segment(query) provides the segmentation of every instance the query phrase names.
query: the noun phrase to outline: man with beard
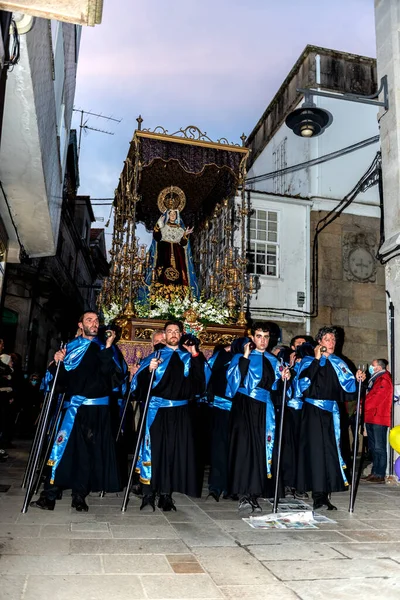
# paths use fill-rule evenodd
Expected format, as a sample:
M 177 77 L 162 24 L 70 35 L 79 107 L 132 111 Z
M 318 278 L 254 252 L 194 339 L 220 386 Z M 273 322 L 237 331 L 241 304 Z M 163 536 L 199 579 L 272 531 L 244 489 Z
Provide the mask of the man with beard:
M 294 384 L 295 397 L 303 400 L 300 429 L 297 481 L 297 490 L 311 490 L 314 502 L 314 510 L 325 507 L 329 510 L 337 510 L 330 500 L 330 492 L 343 491 L 349 486 L 345 473 L 346 465 L 342 457 L 340 443 L 341 433 L 339 403 L 354 400 L 356 393 L 356 379 L 361 378 L 361 371 L 357 371 L 355 378 L 346 363 L 334 354 L 336 343 L 336 329 L 332 327 L 323 327 L 317 332 L 316 340 L 318 344 L 314 351 L 314 356 L 307 356 L 302 359 Z
M 82 334 L 67 344 L 66 348 L 55 353 L 54 359 L 56 363 L 61 362 L 58 383 L 65 385 L 67 401 L 64 405 L 64 411 L 58 433 L 47 464 L 51 468 L 39 499 L 30 505 L 45 510 L 54 510 L 55 501 L 63 488 L 72 489 L 72 507 L 79 511 L 89 511 L 85 499 L 89 492 L 116 492 L 121 489 L 118 472 L 114 440 L 111 429 L 109 405 L 110 396 L 113 389 L 123 377 L 113 345 L 116 333 L 111 330 L 104 346 L 97 337 L 99 326 L 98 315 L 92 311 L 86 311 L 80 319 L 79 324 Z
M 275 426 L 275 413 L 270 390 L 275 390 L 280 379 L 290 379 L 290 372 L 287 367 L 281 368 L 278 360 L 266 350 L 270 340 L 270 326 L 265 323 L 256 323 L 251 330 L 251 340 L 244 345 L 243 355 L 235 354 L 228 369 L 226 397 L 232 398 L 230 429 L 229 460 L 228 466 L 229 493 L 239 495 L 239 510 L 249 509 L 253 511 L 262 511 L 257 498 L 272 495 L 272 485 L 267 485 L 272 476 L 272 462 Z
M 171 496 L 174 491 L 193 496 L 199 495 L 196 473 L 196 462 L 194 436 L 191 423 L 188 403 L 197 394 L 202 392 L 205 386 L 204 371 L 204 358 L 194 345 L 183 344 L 181 349 L 178 345 L 184 329 L 180 321 L 170 321 L 165 324 L 165 346 L 142 361 L 140 368 L 132 381 L 132 391 L 137 390 L 138 397 L 145 398 L 150 384 L 152 371 L 154 376 L 146 421 L 145 432 L 136 469 L 140 476 L 140 480 L 143 485 L 143 496 L 141 510 L 149 505 L 155 511 L 155 496 L 159 494 L 158 507 L 164 511 L 177 510 Z

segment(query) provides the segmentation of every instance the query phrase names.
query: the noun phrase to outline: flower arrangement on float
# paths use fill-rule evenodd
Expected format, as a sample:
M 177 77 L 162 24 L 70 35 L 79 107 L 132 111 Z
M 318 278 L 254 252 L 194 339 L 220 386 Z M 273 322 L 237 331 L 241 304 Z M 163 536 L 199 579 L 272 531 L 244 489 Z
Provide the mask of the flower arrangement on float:
M 197 321 L 203 325 L 212 324 L 227 324 L 230 320 L 228 308 L 219 299 L 214 298 L 205 299 L 201 297 L 199 300 L 193 299 L 189 294 L 182 298 L 177 297 L 170 301 L 161 297 L 153 298 L 151 304 L 149 304 L 138 301 L 134 304 L 134 309 L 137 316 L 141 318 L 157 318 L 165 320 L 174 319 L 185 320 L 185 313 L 190 310 L 191 315 L 197 314 Z

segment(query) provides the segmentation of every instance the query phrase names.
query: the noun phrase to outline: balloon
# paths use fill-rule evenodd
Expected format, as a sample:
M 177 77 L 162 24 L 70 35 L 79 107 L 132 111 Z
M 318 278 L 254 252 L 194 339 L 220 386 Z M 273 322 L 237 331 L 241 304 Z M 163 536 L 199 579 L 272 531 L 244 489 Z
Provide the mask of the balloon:
M 400 454 L 400 425 L 399 425 L 392 428 L 389 433 L 389 441 L 390 445 L 396 452 Z
M 398 457 L 395 462 L 394 465 L 394 470 L 398 478 L 400 479 L 400 457 Z

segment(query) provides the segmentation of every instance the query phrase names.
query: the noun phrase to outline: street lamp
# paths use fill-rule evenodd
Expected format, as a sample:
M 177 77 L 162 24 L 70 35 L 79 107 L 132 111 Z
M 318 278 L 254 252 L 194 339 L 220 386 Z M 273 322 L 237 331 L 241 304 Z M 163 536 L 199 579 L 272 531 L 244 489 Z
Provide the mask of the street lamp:
M 285 120 L 286 125 L 298 136 L 306 138 L 316 137 L 324 132 L 326 128 L 330 126 L 333 120 L 332 114 L 325 109 L 317 108 L 313 100 L 313 96 L 320 96 L 335 99 L 361 103 L 382 107 L 388 110 L 389 106 L 387 76 L 381 78 L 381 84 L 379 90 L 374 94 L 370 96 L 365 96 L 354 94 L 333 94 L 317 90 L 303 89 L 297 89 L 297 92 L 304 94 L 304 102 L 302 106 L 289 114 Z M 383 102 L 376 100 L 383 91 L 384 97 Z

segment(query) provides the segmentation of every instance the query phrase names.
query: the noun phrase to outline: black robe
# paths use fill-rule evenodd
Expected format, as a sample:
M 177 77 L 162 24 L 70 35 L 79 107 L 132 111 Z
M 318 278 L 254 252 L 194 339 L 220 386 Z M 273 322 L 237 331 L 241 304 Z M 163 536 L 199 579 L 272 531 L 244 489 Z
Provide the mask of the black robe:
M 150 429 L 152 474 L 151 481 L 151 490 L 160 493 L 167 493 L 178 492 L 196 497 L 201 495 L 197 474 L 197 467 L 194 435 L 189 404 L 175 407 L 159 408 Z M 188 377 L 184 377 L 184 366 L 178 354 L 174 353 L 171 357 L 169 363 L 161 380 L 152 390 L 152 395 L 173 401 L 192 400 L 196 394 L 204 391 L 204 358 L 202 354 L 192 359 Z M 149 386 L 151 374 L 148 368 L 137 374 L 138 382 L 138 394 L 142 398 Z
M 228 469 L 228 490 L 230 494 L 263 496 L 261 497 L 271 497 L 273 493 L 273 480 L 267 478 L 266 454 L 266 404 L 241 393 L 237 392 L 232 400 L 232 408 L 230 414 L 230 431 Z M 267 358 L 263 357 L 263 371 L 261 380 L 257 387 L 265 389 L 270 391 L 275 380 L 274 370 Z M 243 382 L 246 375 L 249 364 L 248 358 L 240 357 L 239 366 Z
M 297 489 L 303 491 L 311 490 L 315 493 L 327 493 L 346 490 L 340 467 L 334 429 L 333 415 L 329 412 L 304 402 L 301 415 L 299 450 L 297 480 Z M 335 371 L 328 359 L 323 367 L 315 358 L 308 368 L 301 372 L 300 378 L 307 377 L 311 380 L 310 386 L 304 393 L 305 398 L 328 400 L 333 400 L 343 407 L 343 402 L 355 399 L 355 393 L 346 393 L 341 387 Z M 348 469 L 345 469 L 346 478 L 349 476 Z
M 69 440 L 55 474 L 54 486 L 50 485 L 48 479 L 44 489 L 49 497 L 56 496 L 56 487 L 72 488 L 72 494 L 84 497 L 90 492 L 116 492 L 121 490 L 120 478 L 118 470 L 114 438 L 111 427 L 110 406 L 87 406 L 83 405 L 78 408 Z M 76 395 L 80 395 L 89 398 L 98 398 L 106 396 L 110 396 L 112 389 L 121 376 L 113 359 L 113 349 L 102 349 L 95 343 L 91 343 L 77 368 L 69 371 L 65 370 L 61 363 L 59 374 L 59 383 L 65 386 L 66 398 Z
M 211 433 L 210 456 L 210 469 L 208 482 L 209 489 L 220 493 L 228 490 L 228 477 L 229 429 L 230 411 L 219 408 L 214 405 L 211 409 Z M 218 354 L 213 365 L 208 390 L 212 402 L 215 395 L 225 399 L 225 396 L 227 383 L 226 378 L 226 373 L 233 354 L 222 349 Z

